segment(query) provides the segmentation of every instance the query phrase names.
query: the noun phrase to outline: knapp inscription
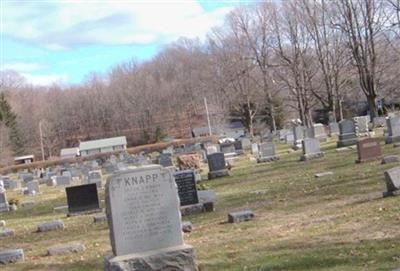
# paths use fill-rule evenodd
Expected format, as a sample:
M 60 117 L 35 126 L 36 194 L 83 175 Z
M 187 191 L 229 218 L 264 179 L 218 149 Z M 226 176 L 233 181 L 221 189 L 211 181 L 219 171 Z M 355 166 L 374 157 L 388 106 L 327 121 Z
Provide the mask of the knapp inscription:
M 106 196 L 107 214 L 110 231 L 110 237 L 113 250 L 115 256 L 125 255 L 129 254 L 182 245 L 183 241 L 181 230 L 181 222 L 179 208 L 179 202 L 176 184 L 170 171 L 158 165 L 152 165 L 145 167 L 120 171 L 108 178 L 106 189 Z

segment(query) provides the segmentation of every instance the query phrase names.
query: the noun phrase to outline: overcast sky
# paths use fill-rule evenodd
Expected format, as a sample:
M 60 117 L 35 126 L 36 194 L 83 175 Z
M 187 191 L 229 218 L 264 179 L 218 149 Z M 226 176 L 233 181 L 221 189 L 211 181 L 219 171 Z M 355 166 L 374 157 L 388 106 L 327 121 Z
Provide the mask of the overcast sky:
M 12 69 L 20 73 L 27 78 L 29 82 L 40 85 L 46 85 L 55 82 L 67 84 L 75 84 L 81 82 L 91 71 L 103 73 L 108 72 L 113 65 L 134 58 L 145 61 L 155 55 L 162 46 L 174 41 L 182 36 L 192 38 L 196 37 L 204 38 L 207 32 L 214 26 L 222 24 L 225 15 L 236 6 L 247 1 L 173 0 L 140 0 L 93 1 L 87 0 L 53 1 L 31 0 L 0 0 L 1 16 L 1 53 L 0 70 Z

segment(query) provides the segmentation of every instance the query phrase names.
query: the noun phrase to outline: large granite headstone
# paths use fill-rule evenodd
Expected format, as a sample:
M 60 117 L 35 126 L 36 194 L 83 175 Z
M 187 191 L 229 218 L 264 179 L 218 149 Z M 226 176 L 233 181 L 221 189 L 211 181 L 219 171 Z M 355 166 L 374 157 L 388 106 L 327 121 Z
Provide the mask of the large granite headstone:
M 368 138 L 357 142 L 357 146 L 358 158 L 357 162 L 359 163 L 374 160 L 381 159 L 382 157 L 382 151 L 378 140 L 373 138 Z
M 387 119 L 387 135 L 385 138 L 385 143 L 388 144 L 394 143 L 396 142 L 400 142 L 400 117 L 391 117 Z
M 351 120 L 343 120 L 339 122 L 339 128 L 340 132 L 339 136 L 339 140 L 337 143 L 337 147 L 339 148 L 354 145 L 356 144 L 358 140 L 357 139 L 354 122 Z
M 180 206 L 184 206 L 189 205 L 196 204 L 199 202 L 196 185 L 195 172 L 192 170 L 186 170 L 182 171 L 178 171 L 173 174 L 177 185 L 179 198 L 180 200 Z
M 209 170 L 208 177 L 209 180 L 220 177 L 228 176 L 229 174 L 228 169 L 227 171 L 224 154 L 225 153 L 219 152 L 207 156 Z
M 302 144 L 303 154 L 300 159 L 302 161 L 303 161 L 315 158 L 323 157 L 323 152 L 321 152 L 320 147 L 320 143 L 318 139 L 314 138 L 307 138 L 303 140 Z
M 257 159 L 258 163 L 274 161 L 279 160 L 279 158 L 276 153 L 276 148 L 274 143 L 272 142 L 265 142 L 260 144 L 260 156 L 258 160 Z
M 68 211 L 69 211 L 68 215 L 71 216 L 84 213 L 89 213 L 101 211 L 99 204 L 98 193 L 96 184 L 92 183 L 93 184 L 88 184 L 76 186 L 66 187 L 66 191 L 68 206 Z
M 139 270 L 148 271 L 165 270 L 188 271 L 197 270 L 193 247 L 184 244 L 181 229 L 181 216 L 179 210 L 179 201 L 176 184 L 170 171 L 158 165 L 151 165 L 117 172 L 108 178 L 106 186 L 106 201 L 107 217 L 113 254 L 105 259 L 105 271 L 118 270 L 130 271 Z

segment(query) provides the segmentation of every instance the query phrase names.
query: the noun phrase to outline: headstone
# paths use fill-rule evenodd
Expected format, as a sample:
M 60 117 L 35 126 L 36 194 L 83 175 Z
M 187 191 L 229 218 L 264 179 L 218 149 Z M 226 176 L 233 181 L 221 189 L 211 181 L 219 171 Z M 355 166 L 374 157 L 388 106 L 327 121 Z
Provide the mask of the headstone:
M 360 137 L 369 135 L 369 129 L 368 125 L 370 121 L 370 120 L 369 116 L 361 116 L 359 117 L 355 117 L 353 118 L 355 126 L 355 130 L 356 136 Z
M 99 204 L 97 188 L 96 184 L 92 183 L 93 184 L 88 184 L 76 186 L 66 187 L 66 191 L 68 206 L 69 216 L 77 215 L 82 213 L 86 213 L 97 212 L 101 211 Z
M 238 140 L 237 139 L 234 143 L 234 149 L 237 154 L 242 154 L 244 153 L 243 144 L 242 146 L 242 141 Z
M 382 158 L 382 151 L 378 140 L 374 138 L 368 138 L 357 142 L 358 161 L 357 159 L 357 163 L 365 162 Z
M 95 171 L 90 171 L 87 176 L 87 184 L 96 184 L 98 189 L 100 189 L 102 186 L 102 175 L 100 170 L 93 170 Z
M 258 144 L 256 143 L 252 143 L 251 146 L 251 150 L 253 155 L 258 155 L 259 151 Z
M 180 171 L 176 172 L 173 174 L 177 185 L 179 198 L 180 200 L 180 206 L 184 206 L 188 205 L 197 204 L 199 201 L 197 191 L 195 176 L 195 172 L 192 170 L 183 170 L 185 171 Z
M 157 163 L 160 165 L 164 167 L 168 167 L 173 166 L 172 158 L 171 154 L 160 154 L 157 159 Z
M 274 161 L 280 160 L 276 153 L 276 148 L 274 143 L 272 142 L 266 142 L 260 144 L 260 156 L 258 160 L 257 161 L 258 163 Z
M 71 185 L 71 178 L 67 176 L 55 176 L 55 178 L 54 178 L 56 182 L 57 186 L 67 186 Z
M 47 253 L 48 256 L 53 256 L 62 255 L 70 253 L 75 253 L 82 252 L 86 249 L 85 246 L 79 243 L 69 243 L 71 244 L 66 244 L 58 245 L 48 248 Z
M 235 147 L 233 143 L 234 142 L 228 142 L 226 143 L 222 143 L 220 144 L 220 148 L 221 152 L 225 154 L 228 153 L 235 153 Z
M 305 127 L 301 126 L 294 126 L 293 129 L 293 134 L 294 138 L 293 143 L 294 144 L 293 148 L 297 150 L 297 149 L 301 148 L 302 141 L 305 137 Z
M 229 173 L 226 167 L 225 158 L 223 152 L 218 152 L 220 153 L 215 153 L 207 156 L 209 170 L 208 177 L 209 180 L 220 177 L 229 176 Z
M 12 180 L 7 177 L 2 179 L 4 184 L 4 189 L 9 190 L 14 190 L 18 188 L 18 182 L 14 180 Z
M 206 147 L 206 154 L 208 155 L 218 152 L 218 146 L 216 145 L 209 145 L 207 146 Z
M 385 138 L 385 143 L 388 144 L 399 142 L 400 142 L 400 117 L 391 117 L 387 119 L 387 129 L 388 133 L 386 137 Z
M 7 201 L 6 192 L 4 191 L 5 192 L 0 192 L 0 213 L 3 212 L 8 212 L 9 210 L 9 206 Z
M 47 222 L 38 224 L 37 227 L 37 232 L 45 232 L 49 231 L 60 230 L 64 229 L 64 222 L 60 220 L 54 220 L 56 221 Z
M 228 214 L 228 222 L 231 223 L 235 223 L 244 221 L 248 221 L 253 220 L 255 216 L 253 212 L 249 210 L 244 211 L 234 212 Z
M 333 135 L 338 135 L 340 134 L 339 125 L 337 122 L 330 122 L 329 125 L 329 134 L 332 138 Z
M 400 156 L 398 155 L 386 155 L 388 156 L 384 156 L 382 160 L 382 164 L 395 163 L 396 163 L 400 162 Z
M 325 126 L 323 124 L 319 123 L 315 124 L 314 124 L 312 128 L 313 130 L 313 137 L 318 139 L 321 141 L 319 142 L 326 141 L 327 141 L 327 135 L 325 130 Z
M 33 181 L 27 183 L 28 193 L 32 195 L 33 194 L 35 194 L 40 193 L 39 184 L 37 180 L 33 180 Z
M 6 265 L 7 264 L 19 262 L 23 262 L 24 260 L 24 253 L 22 249 L 11 249 L 9 250 L 1 250 L 0 253 L 0 264 Z
M 197 190 L 199 201 L 199 202 L 203 203 L 214 202 L 216 198 L 216 194 L 214 190 L 199 190 L 198 192 Z
M 294 134 L 292 133 L 288 133 L 287 135 L 286 133 L 285 140 L 285 144 L 293 144 L 294 142 Z
M 241 141 L 242 146 L 243 150 L 249 150 L 251 147 L 251 142 L 249 138 L 245 137 L 240 139 Z
M 338 148 L 343 147 L 354 145 L 357 143 L 357 135 L 356 137 L 354 122 L 351 120 L 343 120 L 339 122 L 339 128 L 340 132 L 339 137 L 339 141 L 337 142 L 337 146 Z
M 106 186 L 106 195 L 107 217 L 110 230 L 110 236 L 113 255 L 105 259 L 105 271 L 118 270 L 170 270 L 191 271 L 197 270 L 193 248 L 183 243 L 182 229 L 179 210 L 179 200 L 176 185 L 172 173 L 157 164 L 139 168 L 120 171 L 109 177 Z
M 261 142 L 272 142 L 273 140 L 273 135 L 269 130 L 269 129 L 265 131 L 261 134 Z
M 303 140 L 302 144 L 303 154 L 300 159 L 302 161 L 303 161 L 315 158 L 323 157 L 323 152 L 321 152 L 320 147 L 320 143 L 318 139 L 314 138 L 307 138 Z
M 33 175 L 31 174 L 25 174 L 20 176 L 22 177 L 21 178 L 24 183 L 27 183 L 33 180 Z
M 384 172 L 386 187 L 387 187 L 387 191 L 382 194 L 385 196 L 395 195 L 394 194 L 394 192 L 400 189 L 400 167 L 396 167 L 388 170 Z
M 314 131 L 313 127 L 304 127 L 304 137 L 307 138 L 315 138 Z

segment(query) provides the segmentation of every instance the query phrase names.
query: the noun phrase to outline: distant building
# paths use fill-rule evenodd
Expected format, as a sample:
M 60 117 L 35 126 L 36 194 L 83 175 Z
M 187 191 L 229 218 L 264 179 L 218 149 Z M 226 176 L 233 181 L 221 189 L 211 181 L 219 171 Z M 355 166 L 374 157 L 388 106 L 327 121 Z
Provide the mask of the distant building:
M 60 157 L 63 158 L 74 158 L 78 156 L 79 156 L 79 148 L 63 148 L 65 149 L 61 149 L 60 153 Z
M 34 160 L 34 155 L 23 155 L 25 156 L 15 157 L 14 159 L 14 163 L 15 165 L 26 164 L 32 163 Z
M 241 137 L 245 135 L 245 128 L 241 121 L 235 121 L 225 125 L 216 126 L 212 126 L 211 129 L 212 134 L 222 136 L 233 138 L 237 138 Z M 209 128 L 207 127 L 196 127 L 192 129 L 192 136 L 194 137 L 207 136 L 209 135 Z
M 80 142 L 79 149 L 81 157 L 82 156 L 86 156 L 101 153 L 102 153 L 125 150 L 127 146 L 126 136 L 121 136 L 123 137 L 117 137 L 87 141 Z

